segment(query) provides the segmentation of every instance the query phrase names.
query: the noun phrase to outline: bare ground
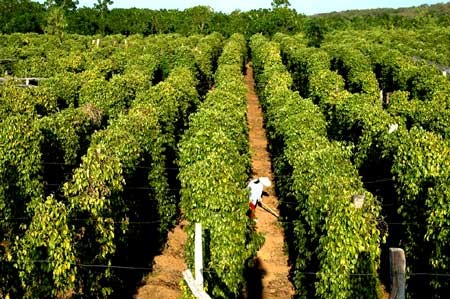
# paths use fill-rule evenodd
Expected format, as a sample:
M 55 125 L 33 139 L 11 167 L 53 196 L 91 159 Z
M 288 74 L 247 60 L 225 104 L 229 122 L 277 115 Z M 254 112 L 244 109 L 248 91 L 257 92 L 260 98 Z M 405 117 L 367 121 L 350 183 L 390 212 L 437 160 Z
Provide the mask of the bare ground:
M 186 266 L 184 262 L 185 252 L 185 247 L 187 236 L 183 229 L 185 223 L 181 222 L 169 233 L 166 245 L 161 255 L 155 257 L 154 261 L 153 272 L 146 277 L 142 287 L 138 289 L 137 294 L 133 297 L 136 299 L 177 299 L 182 297 L 181 289 L 179 284 L 182 278 L 182 271 L 186 270 Z
M 260 207 L 256 209 L 257 225 L 257 231 L 263 233 L 265 237 L 265 242 L 263 246 L 257 254 L 256 265 L 253 275 L 261 277 L 261 281 L 259 286 L 260 290 L 254 289 L 248 286 L 255 294 L 248 292 L 247 298 L 260 298 L 265 299 L 286 298 L 290 298 L 294 293 L 292 285 L 288 279 L 289 268 L 288 265 L 288 258 L 284 250 L 284 235 L 283 230 L 276 217 Z M 265 176 L 270 178 L 273 184 L 274 180 L 272 172 L 270 156 L 267 147 L 268 143 L 265 130 L 263 126 L 263 116 L 260 104 L 254 88 L 253 70 L 250 62 L 247 67 L 245 79 L 247 87 L 247 114 L 249 129 L 250 149 L 252 157 L 252 172 L 254 177 L 258 177 Z M 263 197 L 263 202 L 274 210 L 278 212 L 278 200 L 274 191 L 273 186 L 265 190 L 269 195 Z

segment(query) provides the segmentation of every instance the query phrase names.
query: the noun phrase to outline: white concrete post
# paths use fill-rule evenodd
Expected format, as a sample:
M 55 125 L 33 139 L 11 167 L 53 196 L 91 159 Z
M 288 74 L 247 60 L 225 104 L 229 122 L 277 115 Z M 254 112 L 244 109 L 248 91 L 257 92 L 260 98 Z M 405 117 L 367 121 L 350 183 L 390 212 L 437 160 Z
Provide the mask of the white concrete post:
M 194 262 L 195 270 L 195 278 L 197 285 L 201 288 L 203 288 L 203 262 L 202 241 L 202 227 L 201 223 L 196 223 L 195 226 L 195 258 Z
M 195 230 L 194 249 L 195 251 L 194 256 L 194 264 L 195 280 L 192 275 L 191 271 L 188 269 L 182 272 L 184 280 L 185 280 L 195 298 L 200 299 L 212 299 L 203 289 L 203 274 L 202 235 L 202 227 L 200 223 L 195 223 Z

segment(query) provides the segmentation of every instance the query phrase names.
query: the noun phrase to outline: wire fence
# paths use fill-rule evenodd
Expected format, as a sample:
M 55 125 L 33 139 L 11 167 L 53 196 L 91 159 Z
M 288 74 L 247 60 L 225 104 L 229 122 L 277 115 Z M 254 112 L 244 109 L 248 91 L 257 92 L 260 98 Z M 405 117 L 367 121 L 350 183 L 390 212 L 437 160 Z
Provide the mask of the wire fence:
M 73 263 L 69 265 L 85 268 L 112 269 L 127 270 L 150 271 L 155 270 L 151 267 L 145 266 L 133 266 L 113 265 L 93 264 Z M 450 277 L 450 273 L 438 273 L 416 272 L 405 272 L 405 276 L 431 276 L 446 277 Z M 350 276 L 368 276 L 377 277 L 380 275 L 377 273 L 336 273 L 335 276 L 349 275 Z M 309 272 L 295 271 L 296 274 L 310 275 L 312 276 L 325 275 L 324 273 L 318 272 Z M 170 269 L 160 269 L 159 272 L 169 272 L 182 274 L 179 271 Z M 53 263 L 52 261 L 48 260 L 33 260 L 32 263 Z M 212 271 L 208 271 L 206 268 L 202 271 L 205 273 L 215 273 Z

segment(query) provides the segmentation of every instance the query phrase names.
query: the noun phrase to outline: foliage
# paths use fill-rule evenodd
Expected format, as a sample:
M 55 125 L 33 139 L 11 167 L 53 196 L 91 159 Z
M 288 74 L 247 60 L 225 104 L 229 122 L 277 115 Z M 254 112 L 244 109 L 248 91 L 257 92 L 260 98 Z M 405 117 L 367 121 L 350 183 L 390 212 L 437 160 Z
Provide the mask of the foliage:
M 321 47 L 331 55 L 331 69 L 336 71 L 344 78 L 346 85 L 346 89 L 353 93 L 364 93 L 376 99 L 379 98 L 380 93 L 375 75 L 372 70 L 370 60 L 359 51 L 345 46 L 336 46 L 329 45 L 327 46 Z
M 46 115 L 57 111 L 58 107 L 57 99 L 51 88 L 44 87 L 30 88 L 24 88 L 20 87 L 12 80 L 6 83 L 0 90 L 0 115 L 4 116 L 16 114 L 25 114 L 34 113 L 42 115 Z
M 54 7 L 48 12 L 47 21 L 47 25 L 44 30 L 46 34 L 57 35 L 62 40 L 64 33 L 64 31 L 67 27 L 67 22 L 66 22 L 63 9 L 60 7 Z
M 214 12 L 209 6 L 194 6 L 182 11 L 171 9 L 154 10 L 133 8 L 125 9 L 119 8 L 109 9 L 113 1 L 109 0 L 99 0 L 91 7 L 77 7 L 80 1 L 60 0 L 47 0 L 45 4 L 26 0 L 1 0 L 0 8 L 3 13 L 0 19 L 0 32 L 6 33 L 21 32 L 35 32 L 42 33 L 45 26 L 45 17 L 49 10 L 56 6 L 61 7 L 64 11 L 67 18 L 67 32 L 89 35 L 102 34 L 122 34 L 126 35 L 137 34 L 146 35 L 168 33 L 179 33 L 183 35 L 190 35 L 198 33 L 207 34 L 219 32 L 227 38 L 236 32 L 244 34 L 247 38 L 259 32 L 272 35 L 277 32 L 290 33 L 301 31 L 305 32 L 310 41 L 310 45 L 319 46 L 322 40 L 328 32 L 351 29 L 364 30 L 373 28 L 396 29 L 406 29 L 411 30 L 417 34 L 418 29 L 426 27 L 436 28 L 437 27 L 446 28 L 450 22 L 448 15 L 449 5 L 441 3 L 428 6 L 410 7 L 395 9 L 383 9 L 357 10 L 315 15 L 307 17 L 290 8 L 290 2 L 286 0 L 276 0 L 271 2 L 272 9 L 255 9 L 245 12 L 236 10 L 227 15 L 221 12 Z M 447 59 L 448 55 L 443 55 L 441 49 L 436 51 L 428 50 L 418 47 L 413 47 L 417 53 L 419 49 L 427 55 Z M 397 44 L 405 44 L 410 37 L 400 34 L 392 40 Z M 445 36 L 433 36 L 441 42 L 446 39 Z
M 391 208 L 387 208 L 383 211 L 395 221 L 403 224 L 403 230 L 391 228 L 395 239 L 388 240 L 391 245 L 404 247 L 408 259 L 409 271 L 415 273 L 445 273 L 448 256 L 448 245 L 442 237 L 448 235 L 445 227 L 447 211 L 444 199 L 447 195 L 448 163 L 448 142 L 433 132 L 426 132 L 423 128 L 447 135 L 445 128 L 442 124 L 448 115 L 446 90 L 448 85 L 446 80 L 432 68 L 420 62 L 416 64 L 397 51 L 384 51 L 382 46 L 362 45 L 356 40 L 356 46 L 371 56 L 374 71 L 383 87 L 394 91 L 389 97 L 387 104 L 383 105 L 378 101 L 363 94 L 352 94 L 344 90 L 344 80 L 339 75 L 332 79 L 332 72 L 327 68 L 316 70 L 290 65 L 293 70 L 299 70 L 309 78 L 310 95 L 318 102 L 328 118 L 328 134 L 334 138 L 353 144 L 353 158 L 361 174 L 367 176 L 380 175 L 393 178 L 393 182 L 383 188 L 377 186 L 372 187 Z M 449 284 L 438 275 L 426 278 L 410 276 L 408 290 L 413 296 L 422 297 L 432 293 L 440 296 L 448 291 Z M 305 61 L 307 51 L 293 51 L 287 46 L 284 53 L 289 61 Z M 294 56 L 303 54 L 303 59 Z M 431 252 L 428 248 L 435 248 Z
M 206 36 L 199 41 L 197 45 L 193 50 L 197 66 L 207 84 L 208 88 L 212 86 L 214 82 L 213 76 L 216 68 L 217 61 L 221 53 L 223 45 L 223 36 L 218 33 L 214 33 Z
M 26 0 L 2 0 L 0 3 L 0 10 L 2 13 L 0 16 L 0 32 L 6 34 L 17 32 L 32 32 L 43 33 L 43 25 L 45 21 L 45 10 L 43 5 L 37 2 Z
M 23 233 L 21 228 L 22 224 L 26 224 L 29 215 L 26 207 L 33 200 L 42 196 L 44 191 L 44 187 L 41 178 L 41 155 L 40 146 L 43 139 L 35 122 L 36 115 L 24 113 L 1 118 L 0 124 L 0 220 L 0 263 L 2 270 L 2 275 L 0 287 L 0 294 L 5 296 L 10 295 L 14 297 L 23 297 L 18 272 L 14 266 L 15 251 L 13 246 L 16 241 Z
M 82 147 L 87 145 L 89 136 L 93 133 L 94 129 L 100 129 L 102 122 L 102 111 L 91 105 L 87 105 L 79 108 L 68 108 L 52 116 L 43 117 L 39 121 L 39 126 L 44 136 L 45 140 L 42 147 L 45 154 L 48 162 L 60 162 L 69 165 L 75 165 L 85 149 Z M 59 150 L 61 150 L 62 156 L 58 157 Z
M 190 268 L 193 264 L 193 255 L 194 223 L 200 222 L 205 230 L 205 284 L 209 294 L 215 297 L 237 298 L 245 281 L 244 274 L 246 262 L 253 258 L 261 244 L 261 237 L 254 233 L 250 220 L 246 215 L 248 208 L 248 196 L 244 183 L 247 179 L 250 163 L 248 151 L 248 140 L 246 122 L 246 92 L 242 77 L 241 68 L 246 51 L 245 41 L 242 35 L 236 34 L 226 41 L 216 72 L 216 88 L 208 93 L 204 102 L 199 106 L 199 110 L 190 118 L 190 124 L 179 145 L 180 153 L 179 165 L 180 169 L 179 178 L 181 182 L 181 207 L 188 222 L 187 263 Z
M 181 10 L 108 9 L 109 1 L 99 1 L 96 8 L 76 8 L 78 1 L 48 1 L 46 6 L 30 1 L 0 0 L 0 32 L 48 32 L 56 35 L 24 34 L 1 35 L 0 43 L 0 72 L 9 75 L 0 92 L 0 297 L 23 298 L 63 297 L 110 297 L 124 277 L 110 265 L 133 259 L 123 254 L 145 237 L 159 246 L 176 216 L 179 202 L 169 188 L 181 187 L 181 207 L 190 223 L 186 228 L 192 239 L 194 222 L 201 221 L 206 229 L 206 287 L 215 297 L 237 297 L 244 282 L 243 271 L 263 241 L 247 218 L 247 195 L 243 185 L 250 173 L 242 71 L 248 59 L 246 39 L 258 32 L 274 37 L 271 43 L 259 33 L 251 38 L 251 54 L 257 77 L 257 90 L 262 100 L 279 191 L 281 196 L 292 268 L 291 275 L 300 297 L 335 298 L 378 298 L 378 266 L 383 234 L 376 228 L 381 216 L 378 200 L 364 188 L 361 180 L 378 174 L 393 180 L 385 185 L 364 185 L 381 200 L 394 208 L 384 208 L 382 214 L 402 223 L 403 233 L 391 227 L 387 243 L 405 247 L 410 271 L 445 274 L 449 272 L 448 215 L 448 155 L 450 82 L 441 72 L 449 62 L 448 30 L 436 24 L 448 24 L 448 16 L 441 14 L 446 5 L 418 8 L 414 17 L 377 11 L 305 17 L 288 8 L 290 1 L 272 1 L 273 8 L 223 14 L 204 6 Z M 409 277 L 409 292 L 420 297 L 421 292 L 444 297 L 450 287 L 444 278 L 437 275 L 423 279 Z M 35 86 L 23 88 L 14 77 L 46 77 Z M 131 221 L 157 222 L 150 235 L 147 229 L 129 229 Z M 364 208 L 356 209 L 350 201 L 355 194 L 365 194 Z M 177 163 L 181 168 L 178 182 L 165 171 Z M 192 240 L 187 244 L 188 264 L 192 265 Z M 106 267 L 101 270 L 79 266 L 99 263 Z M 82 36 L 68 33 L 113 34 L 108 36 Z M 131 191 L 144 183 L 146 191 Z M 48 165 L 52 163 L 62 165 L 58 171 Z M 151 35 L 157 33 L 178 33 L 167 35 Z
M 309 100 L 302 99 L 299 94 L 290 90 L 292 80 L 283 65 L 278 44 L 268 41 L 260 35 L 254 35 L 251 41 L 251 48 L 263 103 L 265 107 L 275 171 L 278 178 L 277 185 L 280 192 L 282 204 L 282 216 L 285 220 L 290 259 L 292 265 L 291 274 L 298 298 L 347 298 L 352 297 L 379 298 L 379 282 L 376 273 L 379 263 L 381 237 L 376 226 L 376 220 L 379 216 L 380 206 L 372 195 L 363 189 L 356 170 L 349 160 L 349 152 L 341 144 L 327 141 L 326 122 L 318 107 Z M 352 202 L 352 197 L 359 194 L 364 194 L 365 199 L 362 209 L 357 209 Z M 364 273 L 369 275 L 360 277 L 353 276 L 354 273 Z M 311 271 L 317 275 L 310 276 Z
M 82 215 L 89 216 L 86 223 L 78 223 L 75 227 L 76 231 L 93 232 L 80 235 L 74 246 L 77 250 L 77 259 L 87 264 L 103 264 L 110 265 L 116 250 L 126 242 L 129 218 L 133 214 L 128 208 L 134 201 L 124 201 L 124 186 L 131 177 L 136 168 L 143 162 L 151 166 L 148 174 L 150 186 L 156 190 L 155 194 L 159 194 L 157 198 L 163 208 L 167 202 L 164 196 L 167 191 L 167 182 L 165 182 L 164 165 L 160 135 L 160 129 L 157 121 L 155 109 L 149 105 L 137 105 L 126 114 L 119 117 L 109 125 L 107 129 L 94 134 L 91 144 L 86 155 L 82 157 L 82 162 L 79 168 L 75 170 L 72 179 L 64 185 L 64 193 L 68 200 L 71 213 L 76 218 Z M 111 269 L 106 268 L 102 271 L 94 270 L 85 270 L 85 274 L 76 277 L 76 284 L 81 287 L 81 292 L 93 296 L 108 296 L 112 291 L 106 282 L 112 277 Z M 167 212 L 161 215 L 161 228 L 166 229 L 173 216 L 174 208 L 168 210 L 165 206 L 162 211 Z M 114 224 L 121 223 L 120 227 Z
M 196 71 L 212 72 L 221 46 L 220 36 L 200 37 L 161 36 L 147 39 L 137 36 L 127 38 L 116 36 L 104 38 L 101 44 L 91 43 L 92 37 L 71 36 L 61 42 L 51 36 L 9 35 L 5 41 L 5 54 L 20 57 L 12 66 L 18 74 L 30 71 L 40 74 L 45 71 L 50 77 L 40 80 L 37 86 L 23 88 L 12 78 L 0 86 L 0 151 L 2 155 L 0 161 L 0 262 L 2 270 L 0 296 L 17 298 L 72 297 L 95 298 L 125 295 L 121 282 L 133 280 L 111 267 L 113 263 L 151 267 L 151 258 L 163 245 L 167 231 L 173 225 L 178 209 L 178 204 L 168 185 L 177 188 L 174 175 L 169 182 L 167 167 L 173 165 L 176 153 L 168 157 L 169 140 L 172 151 L 176 152 L 176 143 L 187 126 L 189 115 L 200 101 L 196 88 L 198 84 Z M 212 55 L 194 58 L 194 46 L 202 41 L 198 48 Z M 169 75 L 163 83 L 151 86 L 166 78 L 159 73 L 162 66 Z M 129 225 L 134 222 L 153 224 L 130 229 Z M 140 251 L 142 243 L 148 249 L 144 260 Z
M 287 0 L 275 0 L 271 2 L 271 5 L 274 9 L 282 7 L 289 7 L 290 5 L 289 1 Z
M 106 32 L 106 17 L 109 11 L 108 6 L 114 3 L 113 2 L 112 0 L 97 0 L 97 2 L 98 3 L 94 4 L 94 9 L 98 11 L 100 17 L 99 24 L 100 32 L 101 34 L 105 34 Z
M 305 28 L 305 35 L 308 39 L 308 46 L 319 47 L 324 39 L 327 32 L 330 30 L 327 25 L 322 22 L 318 19 L 314 18 L 311 18 L 306 21 Z
M 236 32 L 244 34 L 248 37 L 258 32 L 266 32 L 273 34 L 279 31 L 284 32 L 295 32 L 302 28 L 304 16 L 289 8 L 289 1 L 274 1 L 273 5 L 274 9 L 255 9 L 248 12 L 235 11 L 228 15 L 221 12 L 214 12 L 210 7 L 199 5 L 181 11 L 177 10 L 156 10 L 132 8 L 128 9 L 115 8 L 109 9 L 113 1 L 98 0 L 93 7 L 83 7 L 75 9 L 77 2 L 73 1 L 52 1 L 51 5 L 44 5 L 30 1 L 5 0 L 1 2 L 12 2 L 5 5 L 5 18 L 0 18 L 0 32 L 6 33 L 19 32 L 37 32 L 42 33 L 45 26 L 45 15 L 56 6 L 63 10 L 67 20 L 67 32 L 88 35 L 121 34 L 125 35 L 138 34 L 149 35 L 153 34 L 178 33 L 186 36 L 196 34 L 210 34 L 214 32 L 218 32 L 227 37 Z
M 50 294 L 55 297 L 64 296 L 73 292 L 76 272 L 74 249 L 72 244 L 73 234 L 67 220 L 68 213 L 67 209 L 63 203 L 59 203 L 52 197 L 48 197 L 45 201 L 34 203 L 32 220 L 23 237 L 17 240 L 15 252 L 17 256 L 15 267 L 19 268 L 19 273 L 25 292 L 24 298 L 40 298 L 49 296 Z
M 182 134 L 188 125 L 188 118 L 191 112 L 193 112 L 199 103 L 199 96 L 195 87 L 198 84 L 193 74 L 188 68 L 180 67 L 173 70 L 167 79 L 146 91 L 139 93 L 136 99 L 137 103 L 142 102 L 151 103 L 157 108 L 158 120 L 161 125 L 166 147 L 175 150 L 178 139 Z
M 435 273 L 447 273 L 449 257 L 448 252 L 449 245 L 446 238 L 449 232 L 448 227 L 448 205 L 445 199 L 448 194 L 448 176 L 450 164 L 448 146 L 440 137 L 417 128 L 413 128 L 408 135 L 402 141 L 398 148 L 393 167 L 393 172 L 397 191 L 401 202 L 399 212 L 402 216 L 406 225 L 407 242 L 405 244 L 406 251 L 411 260 L 410 266 L 413 271 L 431 271 Z M 449 291 L 450 286 L 447 280 L 436 277 L 431 280 L 431 284 L 434 289 L 433 293 L 442 295 Z M 416 225 L 420 223 L 426 223 L 426 226 Z M 426 248 L 432 248 L 431 252 Z

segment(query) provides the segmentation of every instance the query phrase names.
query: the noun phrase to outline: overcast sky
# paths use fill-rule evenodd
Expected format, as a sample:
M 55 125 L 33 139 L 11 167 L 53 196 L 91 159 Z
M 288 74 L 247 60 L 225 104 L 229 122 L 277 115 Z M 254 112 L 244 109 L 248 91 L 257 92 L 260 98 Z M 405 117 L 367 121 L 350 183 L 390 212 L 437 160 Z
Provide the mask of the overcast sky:
M 260 8 L 271 8 L 271 0 L 208 0 L 133 0 L 112 0 L 115 2 L 110 8 L 129 8 L 131 7 L 157 9 L 178 9 L 183 10 L 190 7 L 198 5 L 206 5 L 212 7 L 214 11 L 219 11 L 229 13 L 235 10 L 245 11 Z M 445 3 L 448 1 L 404 0 L 313 0 L 290 0 L 291 8 L 293 8 L 299 13 L 308 15 L 327 12 L 348 10 L 353 9 L 382 8 L 394 8 L 416 6 L 427 4 Z M 79 0 L 79 7 L 87 6 L 92 7 L 98 0 Z M 44 0 L 38 2 L 44 2 Z

